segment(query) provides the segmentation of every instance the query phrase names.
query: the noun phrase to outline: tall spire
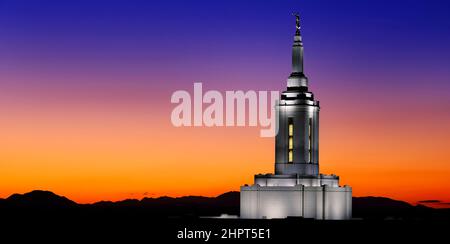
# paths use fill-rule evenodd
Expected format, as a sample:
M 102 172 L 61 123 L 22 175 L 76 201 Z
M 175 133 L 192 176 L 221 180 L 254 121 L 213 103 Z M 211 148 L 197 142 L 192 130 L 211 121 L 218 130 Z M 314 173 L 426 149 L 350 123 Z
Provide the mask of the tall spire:
M 300 36 L 300 21 L 299 14 L 297 13 L 292 14 L 296 17 L 296 35 Z
M 308 82 L 307 78 L 304 74 L 303 65 L 303 47 L 302 38 L 300 32 L 300 17 L 298 13 L 294 13 L 296 20 L 296 29 L 294 38 L 294 42 L 292 50 L 292 72 L 288 80 L 288 87 L 308 87 Z

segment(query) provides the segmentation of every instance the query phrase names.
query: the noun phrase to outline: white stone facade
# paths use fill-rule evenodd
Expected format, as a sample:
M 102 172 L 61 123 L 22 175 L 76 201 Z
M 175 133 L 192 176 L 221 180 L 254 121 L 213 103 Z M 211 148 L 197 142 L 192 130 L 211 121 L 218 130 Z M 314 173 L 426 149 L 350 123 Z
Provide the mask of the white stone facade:
M 338 220 L 350 219 L 352 215 L 352 188 L 347 186 L 341 187 L 325 186 L 306 186 L 302 185 L 288 186 L 264 186 L 254 185 L 252 186 L 241 186 L 241 191 L 240 208 L 241 218 L 257 219 L 266 218 L 270 219 L 274 218 L 299 217 L 319 219 Z
M 285 218 L 291 216 L 319 219 L 342 220 L 352 218 L 352 188 L 348 186 L 339 187 L 339 177 L 335 175 L 327 175 L 319 174 L 319 101 L 315 100 L 312 92 L 308 88 L 308 78 L 304 75 L 303 64 L 303 45 L 300 33 L 299 19 L 297 15 L 292 58 L 292 72 L 287 81 L 287 90 L 282 93 L 280 101 L 277 106 L 278 112 L 278 133 L 275 139 L 275 174 L 261 174 L 255 175 L 254 185 L 248 186 L 242 186 L 240 196 L 240 217 L 253 219 L 268 218 Z

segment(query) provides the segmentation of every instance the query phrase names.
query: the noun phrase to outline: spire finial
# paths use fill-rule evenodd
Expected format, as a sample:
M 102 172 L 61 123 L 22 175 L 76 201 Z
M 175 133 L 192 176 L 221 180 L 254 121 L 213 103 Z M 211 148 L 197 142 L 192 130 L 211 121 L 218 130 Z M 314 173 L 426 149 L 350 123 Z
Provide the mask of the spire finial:
M 293 15 L 294 17 L 295 15 L 296 21 L 296 33 L 294 34 L 299 35 L 300 35 L 300 16 L 298 12 L 294 12 Z
M 303 47 L 302 38 L 300 32 L 300 17 L 299 13 L 295 12 L 291 14 L 296 17 L 296 32 L 294 37 L 294 41 L 292 49 L 292 72 L 288 80 L 288 87 L 308 87 L 308 78 L 304 75 L 303 64 Z

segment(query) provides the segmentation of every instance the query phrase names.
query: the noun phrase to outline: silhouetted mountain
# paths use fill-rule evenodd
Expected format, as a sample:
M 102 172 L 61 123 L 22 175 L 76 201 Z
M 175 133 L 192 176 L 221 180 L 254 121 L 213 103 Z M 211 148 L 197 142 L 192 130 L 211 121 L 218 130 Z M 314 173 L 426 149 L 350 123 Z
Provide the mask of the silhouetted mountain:
M 216 197 L 188 196 L 175 198 L 169 197 L 149 198 L 145 198 L 140 201 L 142 209 L 143 207 L 147 211 L 154 211 L 158 214 L 162 214 L 168 216 L 217 216 L 224 213 L 232 215 L 239 215 L 239 192 L 229 192 Z
M 29 193 L 21 194 L 14 194 L 0 202 L 4 207 L 17 208 L 61 208 L 74 207 L 78 204 L 68 199 L 65 197 L 57 195 L 49 191 L 35 190 Z
M 416 207 L 411 205 L 408 203 L 383 197 L 353 197 L 353 217 L 368 219 L 393 219 L 409 217 L 414 217 L 414 213 L 416 212 Z
M 218 216 L 222 214 L 235 215 L 239 214 L 240 197 L 239 192 L 228 192 L 216 197 L 188 196 L 174 198 L 174 197 L 143 198 L 142 200 L 130 199 L 115 202 L 107 201 L 103 201 L 91 204 L 78 204 L 64 197 L 60 196 L 48 191 L 34 191 L 24 194 L 14 194 L 6 199 L 0 199 L 0 212 L 14 213 L 14 209 L 36 209 L 49 211 L 56 210 L 71 209 L 78 214 L 86 213 L 93 214 L 97 213 L 104 214 L 128 214 L 140 216 L 166 217 L 181 217 Z M 353 197 L 353 218 L 366 219 L 450 219 L 450 209 L 437 209 L 431 208 L 421 205 L 414 206 L 408 203 L 383 197 Z
M 317 236 L 323 242 L 336 242 L 339 238 L 348 243 L 349 236 L 342 233 L 358 234 L 370 236 L 371 240 L 377 239 L 381 243 L 396 236 L 399 242 L 405 242 L 405 236 L 414 241 L 417 235 L 428 238 L 445 235 L 450 215 L 450 209 L 433 209 L 421 205 L 413 206 L 405 202 L 379 197 L 354 197 L 353 202 L 353 217 L 365 220 L 363 221 L 316 221 L 298 218 L 255 220 L 235 219 L 200 218 L 202 216 L 218 216 L 222 214 L 239 215 L 239 192 L 228 192 L 216 197 L 188 196 L 175 198 L 171 197 L 145 198 L 141 200 L 129 199 L 115 202 L 103 201 L 91 204 L 78 204 L 70 200 L 47 191 L 35 191 L 25 194 L 14 194 L 6 199 L 0 199 L 0 216 L 9 231 L 2 227 L 2 235 L 20 231 L 19 235 L 12 235 L 15 240 L 29 236 L 35 241 L 40 238 L 47 243 L 50 239 L 60 242 L 69 238 L 81 243 L 94 239 L 104 244 L 105 238 L 117 242 L 119 237 L 124 243 L 130 243 L 160 239 L 166 242 L 178 241 L 177 233 L 186 229 L 193 230 L 213 230 L 215 240 L 219 240 L 224 229 L 232 231 L 239 229 L 270 229 L 273 240 L 292 240 L 300 237 L 304 241 L 310 239 L 317 242 Z M 36 235 L 22 235 L 33 231 Z M 395 221 L 383 221 L 387 219 L 395 219 Z M 203 239 L 196 243 L 204 243 Z M 250 239 L 243 239 L 247 243 Z
M 240 192 L 234 191 L 230 192 L 227 192 L 220 195 L 216 197 L 216 200 L 219 200 L 227 203 L 230 204 L 240 203 Z

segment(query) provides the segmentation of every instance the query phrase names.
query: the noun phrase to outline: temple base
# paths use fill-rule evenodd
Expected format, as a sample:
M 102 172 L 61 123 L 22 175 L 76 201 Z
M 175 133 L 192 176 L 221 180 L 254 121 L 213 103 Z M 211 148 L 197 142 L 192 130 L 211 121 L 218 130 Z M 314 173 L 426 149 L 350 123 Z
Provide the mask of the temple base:
M 252 186 L 242 186 L 240 190 L 240 218 L 253 219 L 270 219 L 274 218 L 299 217 L 318 219 L 335 220 L 340 220 L 351 219 L 352 213 L 352 191 L 351 187 L 309 186 L 298 185 L 294 186 L 264 186 L 254 185 Z
M 319 219 L 340 220 L 350 219 L 352 215 L 352 188 L 348 186 L 339 187 L 339 177 L 335 175 L 300 176 L 295 174 L 289 175 L 260 174 L 255 176 L 255 184 L 251 186 L 241 186 L 240 193 L 240 217 L 252 219 L 299 217 Z

